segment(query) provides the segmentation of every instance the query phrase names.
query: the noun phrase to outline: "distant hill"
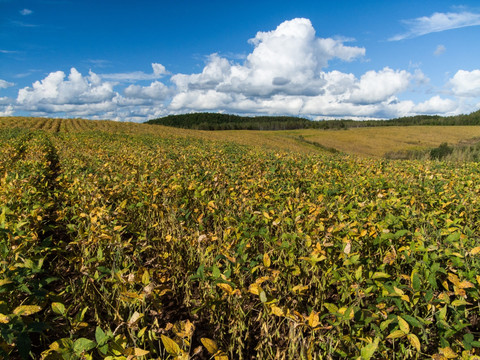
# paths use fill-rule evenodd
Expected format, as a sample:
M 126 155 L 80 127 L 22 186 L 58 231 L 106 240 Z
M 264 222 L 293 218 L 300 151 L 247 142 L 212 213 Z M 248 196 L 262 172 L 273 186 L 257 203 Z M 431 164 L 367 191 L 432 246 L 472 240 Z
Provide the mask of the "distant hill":
M 387 120 L 366 120 L 362 121 L 350 120 L 334 120 L 314 121 L 299 117 L 279 116 L 260 116 L 252 117 L 215 113 L 195 113 L 176 115 L 172 115 L 147 121 L 146 124 L 151 124 L 190 129 L 205 130 L 285 130 L 315 128 L 320 129 L 342 129 L 362 127 L 395 126 L 408 126 L 423 125 L 427 126 L 438 125 L 448 126 L 463 125 L 480 125 L 480 110 L 467 115 L 460 115 L 445 117 L 437 115 L 420 115 L 408 117 L 404 117 Z

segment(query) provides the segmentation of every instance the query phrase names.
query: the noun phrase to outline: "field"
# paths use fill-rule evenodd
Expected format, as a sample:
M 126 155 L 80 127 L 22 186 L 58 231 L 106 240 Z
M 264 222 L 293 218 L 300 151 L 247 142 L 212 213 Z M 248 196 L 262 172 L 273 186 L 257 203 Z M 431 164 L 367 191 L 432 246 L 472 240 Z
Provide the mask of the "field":
M 412 137 L 399 150 L 412 146 L 425 148 L 441 144 L 467 142 L 480 135 L 477 127 L 436 128 L 406 128 L 410 133 L 391 128 L 336 131 L 300 130 L 285 132 L 207 132 L 101 121 L 17 118 L 0 118 L 0 357 L 58 359 L 257 359 L 425 359 L 479 359 L 480 338 L 480 166 L 477 162 L 395 161 L 380 157 L 400 138 Z M 352 136 L 366 132 L 363 151 L 350 147 Z M 375 148 L 371 130 L 383 145 Z M 393 131 L 392 144 L 384 141 Z M 330 146 L 342 152 L 324 151 Z M 432 138 L 420 132 L 427 129 Z

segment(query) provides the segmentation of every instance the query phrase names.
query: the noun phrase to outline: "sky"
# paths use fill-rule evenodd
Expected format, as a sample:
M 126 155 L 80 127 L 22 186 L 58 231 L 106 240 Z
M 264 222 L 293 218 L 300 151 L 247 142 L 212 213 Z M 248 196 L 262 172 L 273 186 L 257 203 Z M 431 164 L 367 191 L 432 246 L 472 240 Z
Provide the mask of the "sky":
M 458 2 L 441 0 L 407 1 L 340 0 L 334 1 L 267 1 L 121 0 L 0 0 L 0 116 L 32 116 L 81 118 L 141 122 L 171 114 L 198 112 L 218 112 L 245 115 L 278 115 L 299 116 L 317 120 L 337 118 L 361 119 L 382 119 L 423 114 L 455 115 L 480 110 L 480 3 L 476 0 Z

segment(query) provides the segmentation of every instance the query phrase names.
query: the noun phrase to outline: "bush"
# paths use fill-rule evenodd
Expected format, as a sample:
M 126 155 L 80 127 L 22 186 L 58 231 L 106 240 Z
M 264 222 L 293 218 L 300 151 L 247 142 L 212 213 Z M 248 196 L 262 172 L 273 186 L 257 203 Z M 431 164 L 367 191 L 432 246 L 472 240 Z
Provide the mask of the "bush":
M 451 154 L 452 154 L 453 150 L 453 147 L 447 146 L 449 145 L 445 142 L 446 143 L 442 143 L 439 147 L 435 148 L 430 151 L 430 155 L 431 159 L 442 159 Z

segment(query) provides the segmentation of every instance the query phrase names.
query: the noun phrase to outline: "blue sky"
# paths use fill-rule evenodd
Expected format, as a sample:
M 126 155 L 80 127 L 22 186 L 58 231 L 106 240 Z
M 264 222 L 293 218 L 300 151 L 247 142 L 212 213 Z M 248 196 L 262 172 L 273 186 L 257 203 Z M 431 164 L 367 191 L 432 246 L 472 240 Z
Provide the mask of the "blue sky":
M 314 119 L 337 118 L 387 118 L 420 114 L 449 115 L 477 111 L 480 107 L 480 4 L 476 1 L 308 1 L 143 1 L 124 1 L 0 0 L 0 116 L 17 115 L 103 119 L 139 122 L 170 114 L 204 111 L 256 115 L 295 115 Z

